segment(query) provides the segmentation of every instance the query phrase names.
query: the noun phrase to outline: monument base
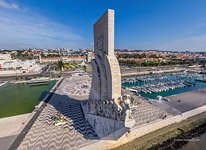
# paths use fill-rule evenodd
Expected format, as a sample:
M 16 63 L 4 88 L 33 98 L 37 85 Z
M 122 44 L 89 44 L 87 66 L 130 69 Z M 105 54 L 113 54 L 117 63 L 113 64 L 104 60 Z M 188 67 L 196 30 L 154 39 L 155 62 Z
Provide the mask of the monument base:
M 134 119 L 129 119 L 129 117 L 125 117 L 128 118 L 124 121 L 120 120 L 115 120 L 113 119 L 100 116 L 89 113 L 89 109 L 88 102 L 86 101 L 81 103 L 82 108 L 85 119 L 87 120 L 94 129 L 99 138 L 104 139 L 108 137 L 108 135 L 112 135 L 114 133 L 119 130 L 122 130 L 123 128 L 127 129 L 122 135 L 130 129 L 133 125 L 134 127 L 135 121 Z M 118 135 L 118 137 L 114 136 L 113 138 L 114 140 L 118 139 L 121 135 Z M 112 140 L 111 138 L 108 139 Z
M 112 133 L 113 133 L 118 130 L 120 130 L 120 129 L 125 127 L 125 125 L 123 121 L 121 121 L 110 119 L 108 118 L 95 115 L 89 113 L 88 107 L 88 103 L 86 102 L 82 102 L 81 104 L 83 113 L 85 118 L 90 124 L 94 129 L 99 138 L 102 138 L 107 136 Z
M 110 119 L 102 117 L 89 114 L 88 114 L 86 119 L 87 119 L 90 124 L 94 129 L 99 138 L 103 138 L 109 135 L 110 134 L 114 133 L 116 131 L 122 129 L 120 128 L 124 128 L 124 122 Z

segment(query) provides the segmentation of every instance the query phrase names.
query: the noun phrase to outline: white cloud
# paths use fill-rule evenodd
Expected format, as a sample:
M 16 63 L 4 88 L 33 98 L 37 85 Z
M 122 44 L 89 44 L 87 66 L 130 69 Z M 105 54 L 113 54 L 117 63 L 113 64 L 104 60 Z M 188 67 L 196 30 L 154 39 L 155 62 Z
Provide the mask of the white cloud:
M 8 9 L 11 9 L 20 10 L 20 9 L 19 5 L 15 4 L 16 3 L 11 3 L 7 2 L 4 0 L 0 0 L 0 7 Z
M 11 10 L 9 12 L 7 11 L 0 10 L 0 49 L 10 49 L 33 48 L 47 48 L 64 47 L 68 47 L 72 48 L 81 47 L 85 44 L 82 37 L 77 33 L 71 27 L 57 23 L 45 17 L 39 15 L 27 10 L 28 11 L 18 11 L 18 12 Z

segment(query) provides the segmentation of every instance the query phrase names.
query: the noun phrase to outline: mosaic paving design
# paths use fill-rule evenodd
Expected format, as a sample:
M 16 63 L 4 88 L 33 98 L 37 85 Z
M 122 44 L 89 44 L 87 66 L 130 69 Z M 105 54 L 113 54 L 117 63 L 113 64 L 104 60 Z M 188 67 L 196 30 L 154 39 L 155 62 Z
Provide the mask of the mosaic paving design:
M 78 81 L 74 82 L 67 85 L 65 85 L 63 92 L 66 93 L 71 96 L 76 96 L 89 95 L 91 87 L 91 79 L 86 79 L 88 80 Z
M 81 110 L 80 102 L 70 99 L 66 96 L 54 94 L 50 102 L 44 109 L 38 118 L 35 122 L 23 141 L 20 145 L 18 149 L 22 150 L 35 149 L 62 149 L 60 150 L 69 149 L 77 149 L 94 141 L 98 138 L 93 129 L 90 125 L 84 118 L 83 114 Z M 54 118 L 59 111 L 65 117 L 66 123 L 60 126 L 54 126 Z
M 51 99 L 47 105 L 43 110 L 23 140 L 18 148 L 20 150 L 37 150 L 48 149 L 50 150 L 55 149 L 68 150 L 73 150 L 78 149 L 90 144 L 99 140 L 96 134 L 91 126 L 85 119 L 82 112 L 80 104 L 81 100 L 76 100 L 70 97 L 68 93 L 66 93 L 64 89 L 67 85 L 71 83 L 71 80 L 64 80 Z M 123 93 L 131 95 L 134 99 L 134 101 L 131 109 L 132 115 L 136 122 L 135 126 L 138 126 L 162 119 L 162 115 L 167 117 L 171 115 L 167 113 L 154 106 L 146 101 L 142 97 L 134 96 L 131 92 L 123 90 Z M 60 112 L 64 117 L 66 124 L 59 126 L 54 126 L 54 118 Z M 83 95 L 84 97 L 88 97 L 88 95 Z M 76 81 L 72 80 L 72 83 Z

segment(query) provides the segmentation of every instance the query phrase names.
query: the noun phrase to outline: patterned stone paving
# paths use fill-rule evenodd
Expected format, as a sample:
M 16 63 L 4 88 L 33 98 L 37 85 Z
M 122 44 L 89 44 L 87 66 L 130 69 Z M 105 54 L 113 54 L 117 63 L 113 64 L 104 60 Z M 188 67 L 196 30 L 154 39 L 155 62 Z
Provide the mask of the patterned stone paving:
M 131 106 L 131 113 L 136 122 L 135 126 L 139 126 L 145 124 L 161 119 L 163 119 L 164 116 L 167 117 L 172 115 L 162 110 L 157 107 L 154 106 L 147 101 L 142 97 L 134 95 L 134 93 L 127 91 L 123 89 L 122 92 L 125 94 L 129 94 L 134 100 Z
M 87 80 L 85 81 L 78 81 L 71 83 L 67 85 L 65 85 L 64 90 L 64 92 L 71 96 L 76 96 L 76 95 L 80 96 L 85 95 L 89 95 L 91 86 L 91 80 Z
M 75 76 L 77 77 L 73 77 L 65 78 L 65 82 L 70 83 L 68 84 L 64 84 L 62 89 L 62 91 L 68 94 L 69 95 L 89 95 L 90 90 L 91 86 L 91 77 L 87 76 Z
M 98 138 L 92 127 L 90 125 L 84 118 L 81 108 L 80 104 L 80 100 L 74 100 L 80 98 L 81 100 L 88 97 L 88 95 L 77 95 L 71 96 L 66 92 L 64 88 L 71 83 L 77 82 L 81 81 L 72 79 L 72 81 L 68 79 L 63 81 L 47 105 L 43 110 L 22 142 L 18 148 L 20 150 L 28 150 L 57 149 L 65 150 L 71 149 L 75 150 L 97 141 L 98 141 Z M 124 90 L 123 93 L 132 95 L 134 101 L 131 110 L 132 115 L 136 122 L 135 126 L 139 126 L 160 119 L 163 119 L 159 117 L 166 115 L 167 116 L 171 115 L 167 113 L 154 106 L 146 101 L 141 97 L 133 95 L 132 93 Z M 54 117 L 57 116 L 57 113 L 61 113 L 65 117 L 66 123 L 60 126 L 54 126 Z
M 164 116 L 167 117 L 170 115 L 171 114 L 169 114 L 146 102 L 142 101 L 141 102 L 141 103 L 136 106 L 136 107 L 132 109 L 132 115 L 136 122 L 136 126 L 141 125 L 155 121 L 159 119 L 163 119 Z
M 90 125 L 84 118 L 79 101 L 70 98 L 66 95 L 60 95 L 61 90 L 57 90 L 57 91 L 52 97 L 50 101 L 47 105 L 43 110 L 24 139 L 20 145 L 18 149 L 23 150 L 28 150 L 36 149 L 34 150 L 47 149 L 62 149 L 60 150 L 69 149 L 77 149 L 94 141 L 98 138 L 92 127 Z M 60 126 L 54 126 L 54 118 L 59 111 L 65 117 L 66 123 Z

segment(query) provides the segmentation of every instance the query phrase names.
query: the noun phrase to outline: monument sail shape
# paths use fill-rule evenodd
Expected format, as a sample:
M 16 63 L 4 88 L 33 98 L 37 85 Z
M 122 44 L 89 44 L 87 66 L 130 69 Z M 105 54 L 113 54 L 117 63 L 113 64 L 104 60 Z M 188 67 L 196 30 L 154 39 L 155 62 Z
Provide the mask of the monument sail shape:
M 129 119 L 128 110 L 129 106 L 128 99 L 124 101 L 121 95 L 121 76 L 119 64 L 115 55 L 114 54 L 114 10 L 109 9 L 94 25 L 94 52 L 95 58 L 91 62 L 93 71 L 92 78 L 92 82 L 90 94 L 89 99 L 86 104 L 82 102 L 82 108 L 84 112 L 85 117 L 93 127 L 95 131 L 100 138 L 110 134 L 126 126 L 125 121 Z
M 92 87 L 90 95 L 90 99 L 99 101 L 100 100 L 110 100 L 114 99 L 116 100 L 121 97 L 121 75 L 119 65 L 117 59 L 114 54 L 114 10 L 109 10 L 95 23 L 94 28 L 94 48 L 95 58 L 92 62 L 93 71 L 92 82 Z

